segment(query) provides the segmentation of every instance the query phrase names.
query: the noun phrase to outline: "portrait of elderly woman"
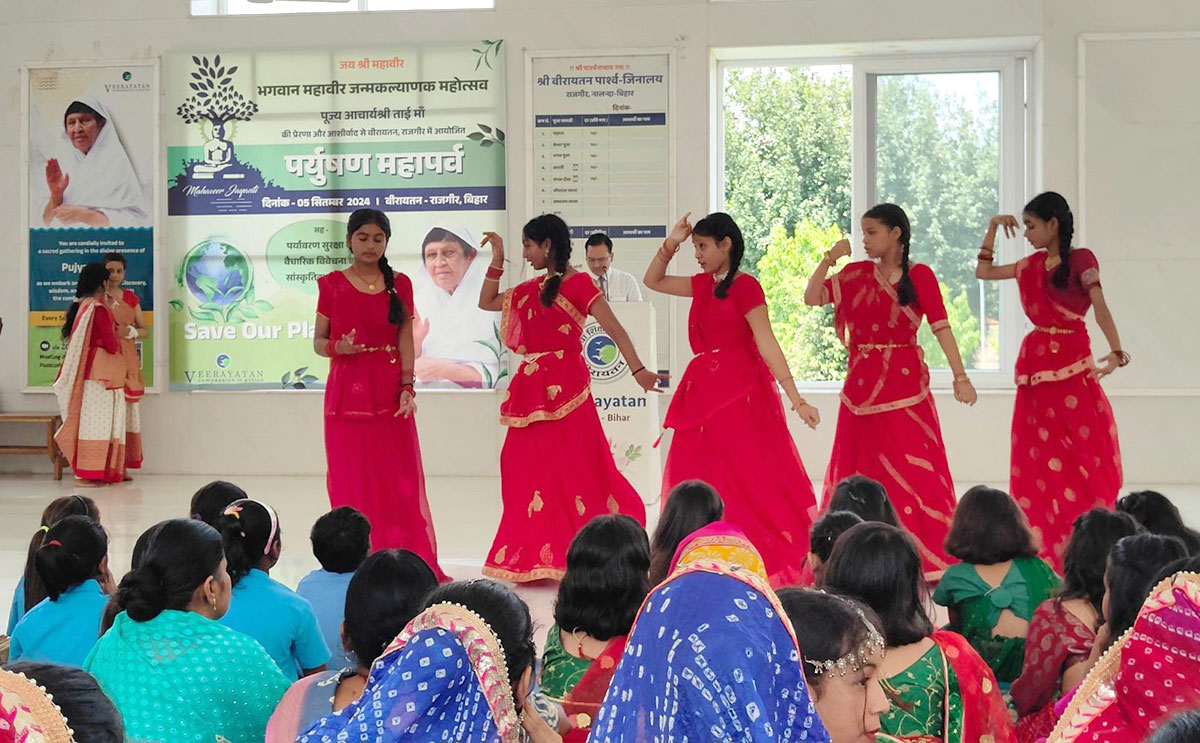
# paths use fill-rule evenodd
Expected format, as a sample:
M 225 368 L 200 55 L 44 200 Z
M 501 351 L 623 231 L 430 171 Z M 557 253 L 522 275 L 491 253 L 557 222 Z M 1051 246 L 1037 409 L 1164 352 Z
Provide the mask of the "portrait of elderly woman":
M 44 226 L 75 226 L 94 227 L 125 226 L 149 224 L 149 208 L 128 155 L 121 143 L 115 126 L 106 108 L 95 98 L 88 97 L 70 103 L 63 116 L 61 137 L 64 143 L 59 157 L 49 157 L 45 167 L 45 180 L 49 195 L 42 214 Z
M 428 231 L 421 244 L 421 266 L 415 281 L 415 300 L 417 319 L 414 333 L 417 351 L 414 376 L 422 385 L 447 388 L 488 388 L 496 386 L 503 368 L 502 347 L 497 339 L 500 313 L 483 311 L 477 307 L 488 260 L 479 258 L 474 234 L 463 225 L 439 224 Z

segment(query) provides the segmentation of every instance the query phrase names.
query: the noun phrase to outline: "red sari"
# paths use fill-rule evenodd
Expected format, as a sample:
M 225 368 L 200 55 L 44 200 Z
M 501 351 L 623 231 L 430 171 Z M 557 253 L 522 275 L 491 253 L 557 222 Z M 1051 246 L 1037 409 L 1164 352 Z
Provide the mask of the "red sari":
M 500 410 L 500 421 L 508 427 L 500 462 L 503 514 L 483 570 L 484 575 L 514 582 L 548 579 L 559 580 L 565 575 L 567 550 L 576 532 L 594 516 L 620 513 L 632 516 L 644 525 L 645 511 L 641 498 L 615 466 L 590 390 L 590 374 L 582 355 L 581 334 L 591 305 L 602 293 L 584 272 L 566 277 L 552 306 L 544 307 L 538 299 L 545 277 L 527 280 L 504 294 L 501 334 L 507 348 L 525 357 L 512 380 Z
M 835 305 L 835 326 L 839 337 L 850 353 L 831 458 L 824 484 L 823 508 L 827 507 L 835 486 L 845 478 L 859 473 L 882 483 L 905 528 L 915 536 L 927 575 L 941 573 L 949 563 L 943 547 L 956 503 L 937 412 L 930 392 L 929 372 L 916 337 L 923 315 L 935 332 L 949 325 L 937 279 L 927 265 L 915 264 L 909 269 L 917 301 L 901 307 L 895 285 L 889 283 L 873 261 L 853 262 L 825 282 L 824 298 Z
M 120 346 L 120 353 L 126 369 L 125 385 L 126 415 L 126 466 L 130 469 L 140 468 L 143 460 L 142 440 L 140 426 L 140 401 L 144 394 L 141 358 L 138 353 L 135 340 L 126 337 L 128 329 L 135 325 L 137 310 L 141 303 L 135 292 L 125 288 L 119 300 L 112 301 L 110 308 L 116 323 L 116 331 Z
M 1017 280 L 1023 308 L 1034 328 L 1023 340 L 1016 366 L 1016 396 L 1012 428 L 1010 492 L 1024 511 L 1042 546 L 1042 556 L 1060 573 L 1063 568 L 1063 555 L 1076 517 L 1096 506 L 1113 507 L 1122 483 L 1122 469 L 1115 417 L 1100 383 L 1089 374 L 1095 367 L 1084 317 L 1091 305 L 1089 290 L 1100 285 L 1097 260 L 1092 252 L 1081 247 L 1070 250 L 1070 277 L 1067 289 L 1060 290 L 1052 285 L 1052 272 L 1045 271 L 1046 253 L 1040 251 L 1016 263 Z
M 774 378 L 760 355 L 745 314 L 767 302 L 760 284 L 749 274 L 737 273 L 725 301 L 715 297 L 713 275 L 700 273 L 692 277 L 692 302 L 689 314 L 689 340 L 694 356 L 682 377 L 663 424 L 675 430 L 664 469 L 662 500 L 664 509 L 670 490 L 682 481 L 700 478 L 713 486 L 725 502 L 725 521 L 741 529 L 760 552 L 773 587 L 796 584 L 809 549 L 809 530 L 816 513 L 816 500 L 812 485 L 787 426 L 785 414 Z
M 331 507 L 352 506 L 365 514 L 372 525 L 371 541 L 374 549 L 406 548 L 423 558 L 440 580 L 449 580 L 437 563 L 436 539 L 427 499 L 415 417 L 397 416 L 401 369 L 397 327 L 388 322 L 388 292 L 370 294 L 356 289 L 342 272 L 334 271 L 319 279 L 318 313 L 330 321 L 330 338 L 337 339 L 355 329 L 355 341 L 368 347 L 366 352 L 332 358 L 324 399 L 325 440 L 327 459 L 327 486 Z M 403 273 L 395 273 L 395 287 L 410 322 L 414 308 L 411 281 Z

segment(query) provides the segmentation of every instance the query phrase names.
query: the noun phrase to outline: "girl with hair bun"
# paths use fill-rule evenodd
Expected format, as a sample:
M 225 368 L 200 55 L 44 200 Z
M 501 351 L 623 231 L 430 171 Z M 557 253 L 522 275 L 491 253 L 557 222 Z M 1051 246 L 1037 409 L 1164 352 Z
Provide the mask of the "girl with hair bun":
M 385 254 L 392 231 L 387 216 L 376 209 L 359 209 L 350 215 L 345 239 L 354 261 L 345 269 L 320 277 L 314 341 L 315 353 L 330 359 L 330 370 L 325 389 L 324 417 L 328 491 L 331 507 L 351 506 L 366 515 L 372 525 L 372 545 L 378 549 L 400 548 L 412 550 L 424 559 L 442 580 L 449 580 L 438 566 L 436 540 L 427 497 L 415 416 L 414 365 L 415 361 L 413 285 L 408 276 L 392 270 Z
M 229 608 L 231 589 L 220 533 L 199 520 L 175 519 L 151 527 L 157 532 L 138 566 L 123 578 L 116 592 L 120 611 L 110 630 L 101 637 L 84 663 L 84 669 L 93 675 L 121 713 L 129 741 L 171 741 L 175 743 L 210 743 L 215 740 L 264 741 L 267 721 L 289 684 L 265 650 L 254 640 L 217 622 Z
M 930 388 L 930 373 L 916 336 L 923 320 L 929 323 L 953 373 L 953 394 L 956 401 L 973 406 L 978 396 L 968 377 L 945 309 L 938 280 L 929 266 L 910 262 L 911 225 L 903 209 L 895 204 L 879 204 L 866 211 L 860 221 L 867 260 L 853 262 L 828 279 L 826 275 L 839 259 L 851 255 L 850 241 L 842 239 L 826 253 L 809 280 L 803 300 L 812 307 L 833 303 L 836 334 L 848 350 L 848 363 L 830 463 L 825 476 L 823 507 L 827 507 L 837 483 L 852 475 L 864 475 L 881 483 L 898 512 L 900 524 L 916 538 L 927 578 L 934 578 L 950 564 L 943 546 L 955 506 L 955 495 L 936 409 Z
M 491 245 L 492 259 L 480 293 L 479 309 L 502 312 L 501 335 L 506 346 L 524 358 L 500 407 L 500 422 L 508 427 L 500 463 L 504 513 L 483 570 L 486 576 L 517 582 L 563 578 L 571 538 L 594 516 L 619 513 L 630 515 L 644 526 L 646 513 L 641 498 L 616 467 L 591 394 L 590 373 L 582 355 L 581 334 L 590 313 L 618 348 L 639 386 L 651 392 L 662 376 L 648 370 L 639 358 L 628 335 L 593 280 L 570 266 L 571 240 L 569 227 L 558 216 L 547 214 L 528 221 L 522 233 L 523 256 L 535 270 L 546 272 L 501 293 L 499 286 L 505 263 L 503 239 L 488 231 L 482 244 Z
M 10 661 L 48 662 L 80 667 L 98 639 L 101 618 L 109 593 L 115 590 L 107 559 L 108 539 L 102 527 L 87 516 L 73 515 L 58 521 L 47 531 L 45 540 L 35 555 L 36 568 L 46 590 L 48 597 L 36 605 L 18 622 L 11 636 Z
M 763 290 L 755 278 L 739 269 L 745 244 L 739 227 L 730 215 L 717 211 L 691 225 L 688 212 L 676 223 L 647 269 L 643 282 L 651 289 L 674 296 L 690 297 L 689 340 L 694 356 L 683 375 L 667 413 L 663 427 L 675 430 L 664 468 L 661 494 L 665 508 L 674 485 L 696 478 L 708 482 L 720 493 L 725 505 L 724 520 L 743 530 L 762 555 L 773 587 L 799 581 L 803 560 L 809 551 L 808 534 L 817 510 L 814 490 L 789 431 L 778 389 L 782 387 L 792 409 L 809 428 L 815 429 L 821 419 L 817 410 L 799 395 L 785 357 L 772 330 Z M 687 277 L 666 275 L 668 264 L 688 237 L 692 240 L 700 273 Z
M 1024 237 L 1036 251 L 1012 264 L 994 266 L 994 241 L 1001 226 L 1009 239 L 1022 227 L 1015 217 L 1001 214 L 991 219 L 978 256 L 977 277 L 986 280 L 1016 279 L 1023 308 L 1033 327 L 1021 344 L 1015 371 L 1017 389 L 1012 426 L 1010 492 L 1027 515 L 1034 532 L 1040 537 L 1043 555 L 1060 571 L 1074 519 L 1096 506 L 1113 508 L 1122 484 L 1122 468 L 1115 416 L 1099 380 L 1129 363 L 1102 289 L 1097 258 L 1089 249 L 1071 246 L 1075 221 L 1066 199 L 1056 192 L 1045 192 L 1032 199 L 1023 209 Z M 1098 364 L 1093 359 L 1085 318 L 1091 308 L 1111 350 Z
M 268 652 L 285 676 L 292 680 L 325 670 L 331 654 L 321 633 L 314 608 L 309 601 L 268 575 L 279 559 L 282 547 L 281 529 L 276 511 L 266 504 L 250 499 L 242 499 L 228 505 L 216 526 L 221 534 L 233 594 L 229 611 L 221 618 L 222 623 L 258 641 Z

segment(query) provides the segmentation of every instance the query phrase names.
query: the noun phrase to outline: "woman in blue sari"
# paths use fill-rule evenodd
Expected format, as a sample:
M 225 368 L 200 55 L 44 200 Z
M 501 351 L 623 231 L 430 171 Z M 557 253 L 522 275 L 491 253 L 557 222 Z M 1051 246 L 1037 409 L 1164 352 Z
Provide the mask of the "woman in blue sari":
M 532 622 L 527 607 L 512 590 L 494 580 L 479 579 L 440 586 L 425 601 L 426 608 L 411 621 L 374 663 L 361 699 L 319 722 L 298 737 L 298 743 L 518 743 L 526 732 L 534 742 L 558 738 L 532 710 L 522 718 L 520 714 L 531 689 L 535 651 Z
M 768 583 L 763 562 L 754 546 L 734 527 L 718 521 L 692 534 L 677 549 L 671 574 L 646 598 L 628 638 L 626 649 L 592 729 L 590 741 L 609 743 L 665 743 L 669 741 L 808 742 L 828 743 L 830 739 L 815 710 L 792 626 Z

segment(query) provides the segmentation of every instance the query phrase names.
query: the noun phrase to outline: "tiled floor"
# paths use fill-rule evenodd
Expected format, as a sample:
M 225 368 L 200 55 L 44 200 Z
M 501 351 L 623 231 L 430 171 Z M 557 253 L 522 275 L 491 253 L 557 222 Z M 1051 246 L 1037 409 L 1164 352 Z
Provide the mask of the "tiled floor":
M 427 485 L 438 538 L 442 567 L 455 578 L 478 577 L 501 513 L 498 477 L 482 478 L 430 478 Z M 148 475 L 129 483 L 80 491 L 94 498 L 100 506 L 102 521 L 110 536 L 110 563 L 117 578 L 127 570 L 133 543 L 142 531 L 161 520 L 187 516 L 191 494 L 212 477 Z M 323 477 L 255 476 L 232 478 L 253 497 L 271 504 L 279 511 L 284 538 L 283 555 L 272 576 L 293 587 L 303 575 L 317 566 L 307 535 L 314 520 L 328 510 Z M 55 482 L 47 475 L 0 475 L 0 611 L 6 620 L 11 592 L 23 568 L 26 551 L 42 509 L 52 498 L 76 491 L 69 473 L 62 482 Z M 542 629 L 552 624 L 553 586 L 541 585 L 517 589 L 530 606 L 536 622 Z M 1175 500 L 1189 523 L 1200 527 L 1200 485 L 1155 487 Z M 657 508 L 650 508 L 651 529 L 656 521 Z M 1146 484 L 1129 484 L 1130 489 L 1152 487 Z

